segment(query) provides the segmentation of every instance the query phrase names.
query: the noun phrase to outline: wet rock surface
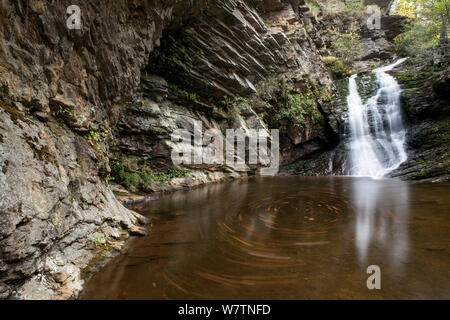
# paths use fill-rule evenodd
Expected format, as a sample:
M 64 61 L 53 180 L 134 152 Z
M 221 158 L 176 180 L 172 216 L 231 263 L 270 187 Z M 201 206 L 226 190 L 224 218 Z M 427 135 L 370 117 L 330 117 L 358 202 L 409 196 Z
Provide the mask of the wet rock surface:
M 405 65 L 393 71 L 393 75 L 397 78 L 402 87 L 402 104 L 409 125 L 408 140 L 409 156 L 408 161 L 391 175 L 405 179 L 437 182 L 450 180 L 450 153 L 448 148 L 450 140 L 450 103 L 448 93 L 450 89 L 450 59 L 448 53 L 438 48 L 432 51 L 430 50 L 419 57 L 406 62 Z

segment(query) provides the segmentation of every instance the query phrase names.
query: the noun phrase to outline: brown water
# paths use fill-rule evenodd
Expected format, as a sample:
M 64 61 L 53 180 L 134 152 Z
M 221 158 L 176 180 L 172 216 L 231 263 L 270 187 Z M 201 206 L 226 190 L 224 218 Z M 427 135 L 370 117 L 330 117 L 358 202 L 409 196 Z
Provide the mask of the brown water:
M 399 181 L 344 177 L 305 178 L 301 177 L 267 177 L 206 186 L 192 191 L 182 191 L 163 196 L 142 211 L 154 220 L 149 236 L 132 240 L 128 252 L 114 259 L 88 282 L 82 299 L 384 299 L 424 299 L 435 298 L 450 299 L 450 184 L 412 184 Z M 366 285 L 368 265 L 378 265 L 381 269 L 381 290 L 369 290 Z

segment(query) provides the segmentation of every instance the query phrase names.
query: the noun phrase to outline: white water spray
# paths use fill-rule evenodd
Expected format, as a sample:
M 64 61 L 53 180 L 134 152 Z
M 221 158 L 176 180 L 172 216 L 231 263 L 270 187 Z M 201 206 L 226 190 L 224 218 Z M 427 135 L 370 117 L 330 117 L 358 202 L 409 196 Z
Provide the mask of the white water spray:
M 407 160 L 407 155 L 405 149 L 405 141 L 406 131 L 403 125 L 400 104 L 400 95 L 401 91 L 400 87 L 394 78 L 386 73 L 406 59 L 402 59 L 393 64 L 383 67 L 374 70 L 378 89 L 375 95 L 369 98 L 364 104 L 359 94 L 356 79 L 356 75 L 352 75 L 349 80 L 349 94 L 347 100 L 349 111 L 349 118 L 351 135 L 350 152 L 350 175 L 359 176 L 382 177 L 399 167 L 401 163 Z

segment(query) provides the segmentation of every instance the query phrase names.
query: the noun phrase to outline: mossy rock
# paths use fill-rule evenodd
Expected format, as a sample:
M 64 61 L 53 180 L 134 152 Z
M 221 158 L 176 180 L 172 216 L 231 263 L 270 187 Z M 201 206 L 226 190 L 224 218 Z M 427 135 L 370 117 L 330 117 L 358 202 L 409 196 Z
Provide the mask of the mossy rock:
M 374 72 L 366 72 L 368 73 L 363 73 L 358 75 L 355 79 L 358 87 L 358 91 L 360 95 L 364 101 L 368 99 L 372 96 L 377 89 L 376 84 L 376 76 Z
M 26 123 L 30 123 L 31 121 L 24 112 L 16 108 L 6 104 L 2 101 L 0 101 L 0 108 L 2 108 L 5 112 L 9 114 L 11 119 L 15 124 L 20 126 L 20 123 L 17 121 L 20 120 Z

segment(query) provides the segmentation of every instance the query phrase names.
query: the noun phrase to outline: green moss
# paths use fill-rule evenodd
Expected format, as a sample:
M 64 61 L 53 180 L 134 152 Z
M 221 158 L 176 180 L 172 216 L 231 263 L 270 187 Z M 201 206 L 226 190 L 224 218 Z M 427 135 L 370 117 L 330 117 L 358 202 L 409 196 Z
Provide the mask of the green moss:
M 435 123 L 432 127 L 428 127 L 424 129 L 415 136 L 415 142 L 420 148 L 425 149 L 430 149 L 434 147 L 448 145 L 450 144 L 450 123 L 447 121 L 439 121 L 441 122 Z
M 450 145 L 450 122 L 448 118 L 444 118 L 439 121 L 433 122 L 433 124 L 425 127 L 421 131 L 416 133 L 412 142 L 413 146 L 422 153 L 421 157 L 416 161 L 419 165 L 420 170 L 414 173 L 414 174 L 411 178 L 416 180 L 436 177 L 450 174 L 450 153 L 447 146 Z
M 419 180 L 423 179 L 432 178 L 448 174 L 450 174 L 450 165 L 447 163 L 446 165 L 440 166 L 435 165 L 437 166 L 426 167 L 421 170 L 416 174 L 411 177 L 414 180 Z
M 431 82 L 434 75 L 433 71 L 431 69 L 427 68 L 427 69 L 418 70 L 414 70 L 407 72 L 394 72 L 393 74 L 395 78 L 407 88 L 415 88 L 420 87 L 423 83 L 427 82 Z
M 96 270 L 102 263 L 106 258 L 105 255 L 105 250 L 100 246 L 99 246 L 95 248 L 93 258 L 90 260 L 88 265 L 84 268 L 80 270 L 80 275 L 81 279 L 86 280 L 90 278 L 95 272 Z
M 97 234 L 92 236 L 92 241 L 98 245 L 100 245 L 104 242 L 105 238 L 105 235 L 102 233 Z
M 169 88 L 177 95 L 188 99 L 192 101 L 197 101 L 198 97 L 199 98 L 197 94 L 189 92 L 188 92 L 185 90 L 180 89 L 177 85 L 173 84 L 169 84 Z
M 239 106 L 243 104 L 249 104 L 248 99 L 247 99 L 243 97 L 236 96 L 236 97 L 223 96 L 218 102 L 219 105 L 229 110 L 234 110 L 238 109 L 240 112 Z
M 169 168 L 167 172 L 152 173 L 145 168 L 143 168 L 138 172 L 130 172 L 126 170 L 124 166 L 120 162 L 114 161 L 110 161 L 111 172 L 112 180 L 124 186 L 125 188 L 130 189 L 134 188 L 136 189 L 141 188 L 145 190 L 149 190 L 153 181 L 164 182 L 174 178 L 185 177 L 189 177 L 189 173 L 186 171 L 179 171 L 172 168 Z
M 336 107 L 338 106 L 342 106 L 347 104 L 346 99 L 349 93 L 348 90 L 348 80 L 346 79 L 339 79 L 335 81 L 336 89 L 336 93 L 332 100 L 332 105 Z
M 355 80 L 358 87 L 358 91 L 360 95 L 363 99 L 367 99 L 372 96 L 374 92 L 376 89 L 376 76 L 374 72 L 367 72 L 369 73 L 364 73 L 357 76 Z
M 303 126 L 307 123 L 317 124 L 323 117 L 318 107 L 318 102 L 326 101 L 330 101 L 330 96 L 327 90 L 310 85 L 308 85 L 303 89 L 298 89 L 290 87 L 286 87 L 282 89 L 281 97 L 279 97 L 267 102 L 272 109 L 272 119 L 275 121 L 271 125 L 284 129 L 282 124 L 283 120 L 287 120 L 291 123 L 297 126 Z
M 348 63 L 344 63 L 341 59 L 333 56 L 323 56 L 322 60 L 329 71 L 333 74 L 334 78 L 340 79 L 353 73 L 354 69 Z
M 126 171 L 124 165 L 119 162 L 115 161 L 111 161 L 110 164 L 111 170 L 111 174 L 116 182 L 123 185 L 125 188 L 130 189 L 128 188 L 133 187 L 137 188 L 139 185 L 139 175 L 136 173 L 134 173 Z
M 402 107 L 406 113 L 406 115 L 410 118 L 414 118 L 416 113 L 416 112 L 415 108 L 413 104 L 411 104 L 409 99 L 402 99 Z M 403 90 L 401 94 L 404 97 L 406 94 L 408 90 L 407 88 L 407 90 Z

